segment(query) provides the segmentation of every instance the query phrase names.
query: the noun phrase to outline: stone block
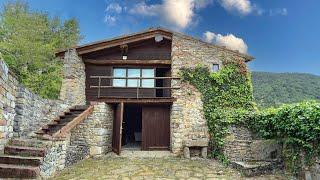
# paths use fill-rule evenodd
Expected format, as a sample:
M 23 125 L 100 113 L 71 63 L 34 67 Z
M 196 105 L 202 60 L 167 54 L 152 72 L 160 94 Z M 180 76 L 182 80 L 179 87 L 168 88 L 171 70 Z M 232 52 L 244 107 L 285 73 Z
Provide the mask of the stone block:
M 201 155 L 203 158 L 207 158 L 207 151 L 208 151 L 207 147 L 203 147 L 201 150 Z
M 0 126 L 5 126 L 7 124 L 5 120 L 0 120 Z
M 6 133 L 4 132 L 0 132 L 0 139 L 5 139 L 6 137 Z
M 190 151 L 189 147 L 184 147 L 184 152 L 183 150 L 184 156 L 184 157 L 189 159 L 190 157 Z
M 188 147 L 207 147 L 208 145 L 208 140 L 188 140 L 184 142 L 184 145 Z
M 103 148 L 98 146 L 94 146 L 90 147 L 89 153 L 90 151 L 89 155 L 91 156 L 95 156 L 102 155 L 103 151 Z

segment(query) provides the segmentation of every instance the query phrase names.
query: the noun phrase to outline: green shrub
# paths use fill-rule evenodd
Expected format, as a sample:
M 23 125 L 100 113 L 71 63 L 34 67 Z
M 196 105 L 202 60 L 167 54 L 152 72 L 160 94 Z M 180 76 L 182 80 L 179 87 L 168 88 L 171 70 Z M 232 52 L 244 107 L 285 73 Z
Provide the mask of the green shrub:
M 253 131 L 262 137 L 269 139 L 278 139 L 283 142 L 284 148 L 283 153 L 287 167 L 291 171 L 296 174 L 301 170 L 301 165 L 305 162 L 302 162 L 302 155 L 304 155 L 306 165 L 310 165 L 314 162 L 314 158 L 320 156 L 320 103 L 313 101 L 308 101 L 290 105 L 284 105 L 276 109 L 274 108 L 269 109 L 252 114 L 247 117 L 247 122 Z

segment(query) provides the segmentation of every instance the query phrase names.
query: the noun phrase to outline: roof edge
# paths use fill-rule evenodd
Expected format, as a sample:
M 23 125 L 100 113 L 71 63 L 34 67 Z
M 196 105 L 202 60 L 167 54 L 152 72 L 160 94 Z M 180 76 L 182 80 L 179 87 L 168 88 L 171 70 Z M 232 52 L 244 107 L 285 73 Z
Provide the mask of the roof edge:
M 247 54 L 241 53 L 238 51 L 232 50 L 225 47 L 203 41 L 202 39 L 196 38 L 189 35 L 184 34 L 179 32 L 173 31 L 162 27 L 152 28 L 154 27 L 149 28 L 149 29 L 137 32 L 136 33 L 126 34 L 112 38 L 102 40 L 84 44 L 82 45 L 75 46 L 65 49 L 58 50 L 55 54 L 58 58 L 58 56 L 62 56 L 66 51 L 70 49 L 74 49 L 78 50 L 78 49 L 103 43 L 105 43 L 113 41 L 131 37 L 142 34 L 149 33 L 157 31 L 161 31 L 167 33 L 171 33 L 169 34 L 175 35 L 186 38 L 195 40 L 200 41 L 200 42 L 213 47 L 218 48 L 221 50 L 227 51 L 241 57 L 246 59 L 246 63 L 255 59 L 254 57 Z

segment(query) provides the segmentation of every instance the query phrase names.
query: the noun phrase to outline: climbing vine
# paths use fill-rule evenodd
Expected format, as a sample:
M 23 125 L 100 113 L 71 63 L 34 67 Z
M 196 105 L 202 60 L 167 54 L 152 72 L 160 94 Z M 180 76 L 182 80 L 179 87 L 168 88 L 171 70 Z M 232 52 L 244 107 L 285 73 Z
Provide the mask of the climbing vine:
M 303 164 L 311 165 L 315 162 L 315 158 L 320 156 L 320 103 L 313 101 L 309 101 L 296 104 L 284 105 L 278 108 L 272 108 L 254 113 L 246 117 L 248 123 L 252 130 L 262 137 L 269 139 L 279 139 L 283 144 L 283 155 L 287 169 L 289 169 L 293 174 L 298 174 L 301 169 Z
M 229 126 L 234 123 L 240 123 L 241 121 L 240 115 L 245 113 L 249 110 L 255 110 L 255 105 L 253 102 L 253 94 L 250 74 L 247 70 L 245 63 L 241 60 L 237 61 L 223 61 L 223 68 L 219 71 L 211 74 L 208 68 L 200 65 L 193 69 L 183 69 L 181 75 L 183 80 L 187 81 L 193 85 L 202 93 L 202 97 L 205 117 L 208 121 L 209 131 L 211 137 L 210 144 L 213 156 L 222 160 L 225 160 L 222 151 L 224 144 L 224 138 L 228 131 Z
M 303 162 L 310 166 L 315 161 L 315 157 L 320 157 L 320 104 L 312 101 L 289 105 L 284 105 L 277 109 L 273 108 L 261 111 L 257 110 L 253 100 L 253 91 L 250 74 L 247 70 L 243 61 L 224 61 L 222 70 L 211 74 L 208 68 L 200 65 L 192 69 L 182 69 L 182 80 L 187 81 L 198 89 L 202 94 L 202 98 L 205 117 L 208 122 L 210 137 L 210 144 L 212 151 L 212 156 L 226 162 L 228 161 L 223 154 L 224 140 L 228 132 L 230 125 L 240 124 L 249 128 L 258 135 L 266 139 L 277 139 L 283 143 L 283 155 L 287 169 L 296 174 L 301 170 Z

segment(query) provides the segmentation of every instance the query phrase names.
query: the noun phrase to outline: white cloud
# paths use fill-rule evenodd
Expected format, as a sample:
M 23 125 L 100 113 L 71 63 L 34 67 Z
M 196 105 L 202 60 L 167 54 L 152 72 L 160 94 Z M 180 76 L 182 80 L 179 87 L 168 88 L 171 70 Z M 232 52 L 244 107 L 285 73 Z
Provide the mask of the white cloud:
M 160 13 L 160 9 L 162 8 L 160 4 L 152 5 L 148 5 L 144 2 L 139 2 L 141 3 L 138 3 L 129 10 L 129 13 L 134 14 L 136 14 L 146 16 L 156 16 Z
M 207 6 L 213 2 L 213 0 L 162 0 L 162 4 L 157 4 L 147 5 L 144 1 L 135 5 L 134 7 L 129 10 L 129 13 L 136 15 L 149 16 L 156 16 L 160 18 L 166 22 L 167 23 L 179 29 L 183 29 L 187 27 L 194 22 L 194 19 L 196 15 L 196 10 L 203 8 Z
M 213 43 L 218 45 L 227 47 L 229 49 L 233 50 L 237 50 L 242 53 L 247 53 L 248 47 L 246 43 L 245 43 L 243 39 L 237 37 L 232 34 L 227 34 L 229 35 L 224 36 L 220 34 L 216 34 L 212 32 L 208 31 L 206 31 L 203 35 L 205 41 L 209 43 Z
M 250 14 L 253 10 L 254 8 L 250 0 L 219 0 L 220 3 L 222 7 L 229 11 L 235 11 L 242 15 L 246 15 Z
M 271 9 L 269 10 L 269 14 L 270 16 L 274 16 L 278 15 L 287 16 L 288 15 L 288 11 L 287 8 L 277 8 L 275 9 Z
M 117 3 L 112 3 L 108 5 L 106 9 L 107 12 L 114 12 L 120 14 L 122 11 L 122 7 Z
M 115 16 L 107 15 L 106 14 L 104 21 L 105 22 L 109 25 L 114 25 L 116 23 L 117 19 Z

